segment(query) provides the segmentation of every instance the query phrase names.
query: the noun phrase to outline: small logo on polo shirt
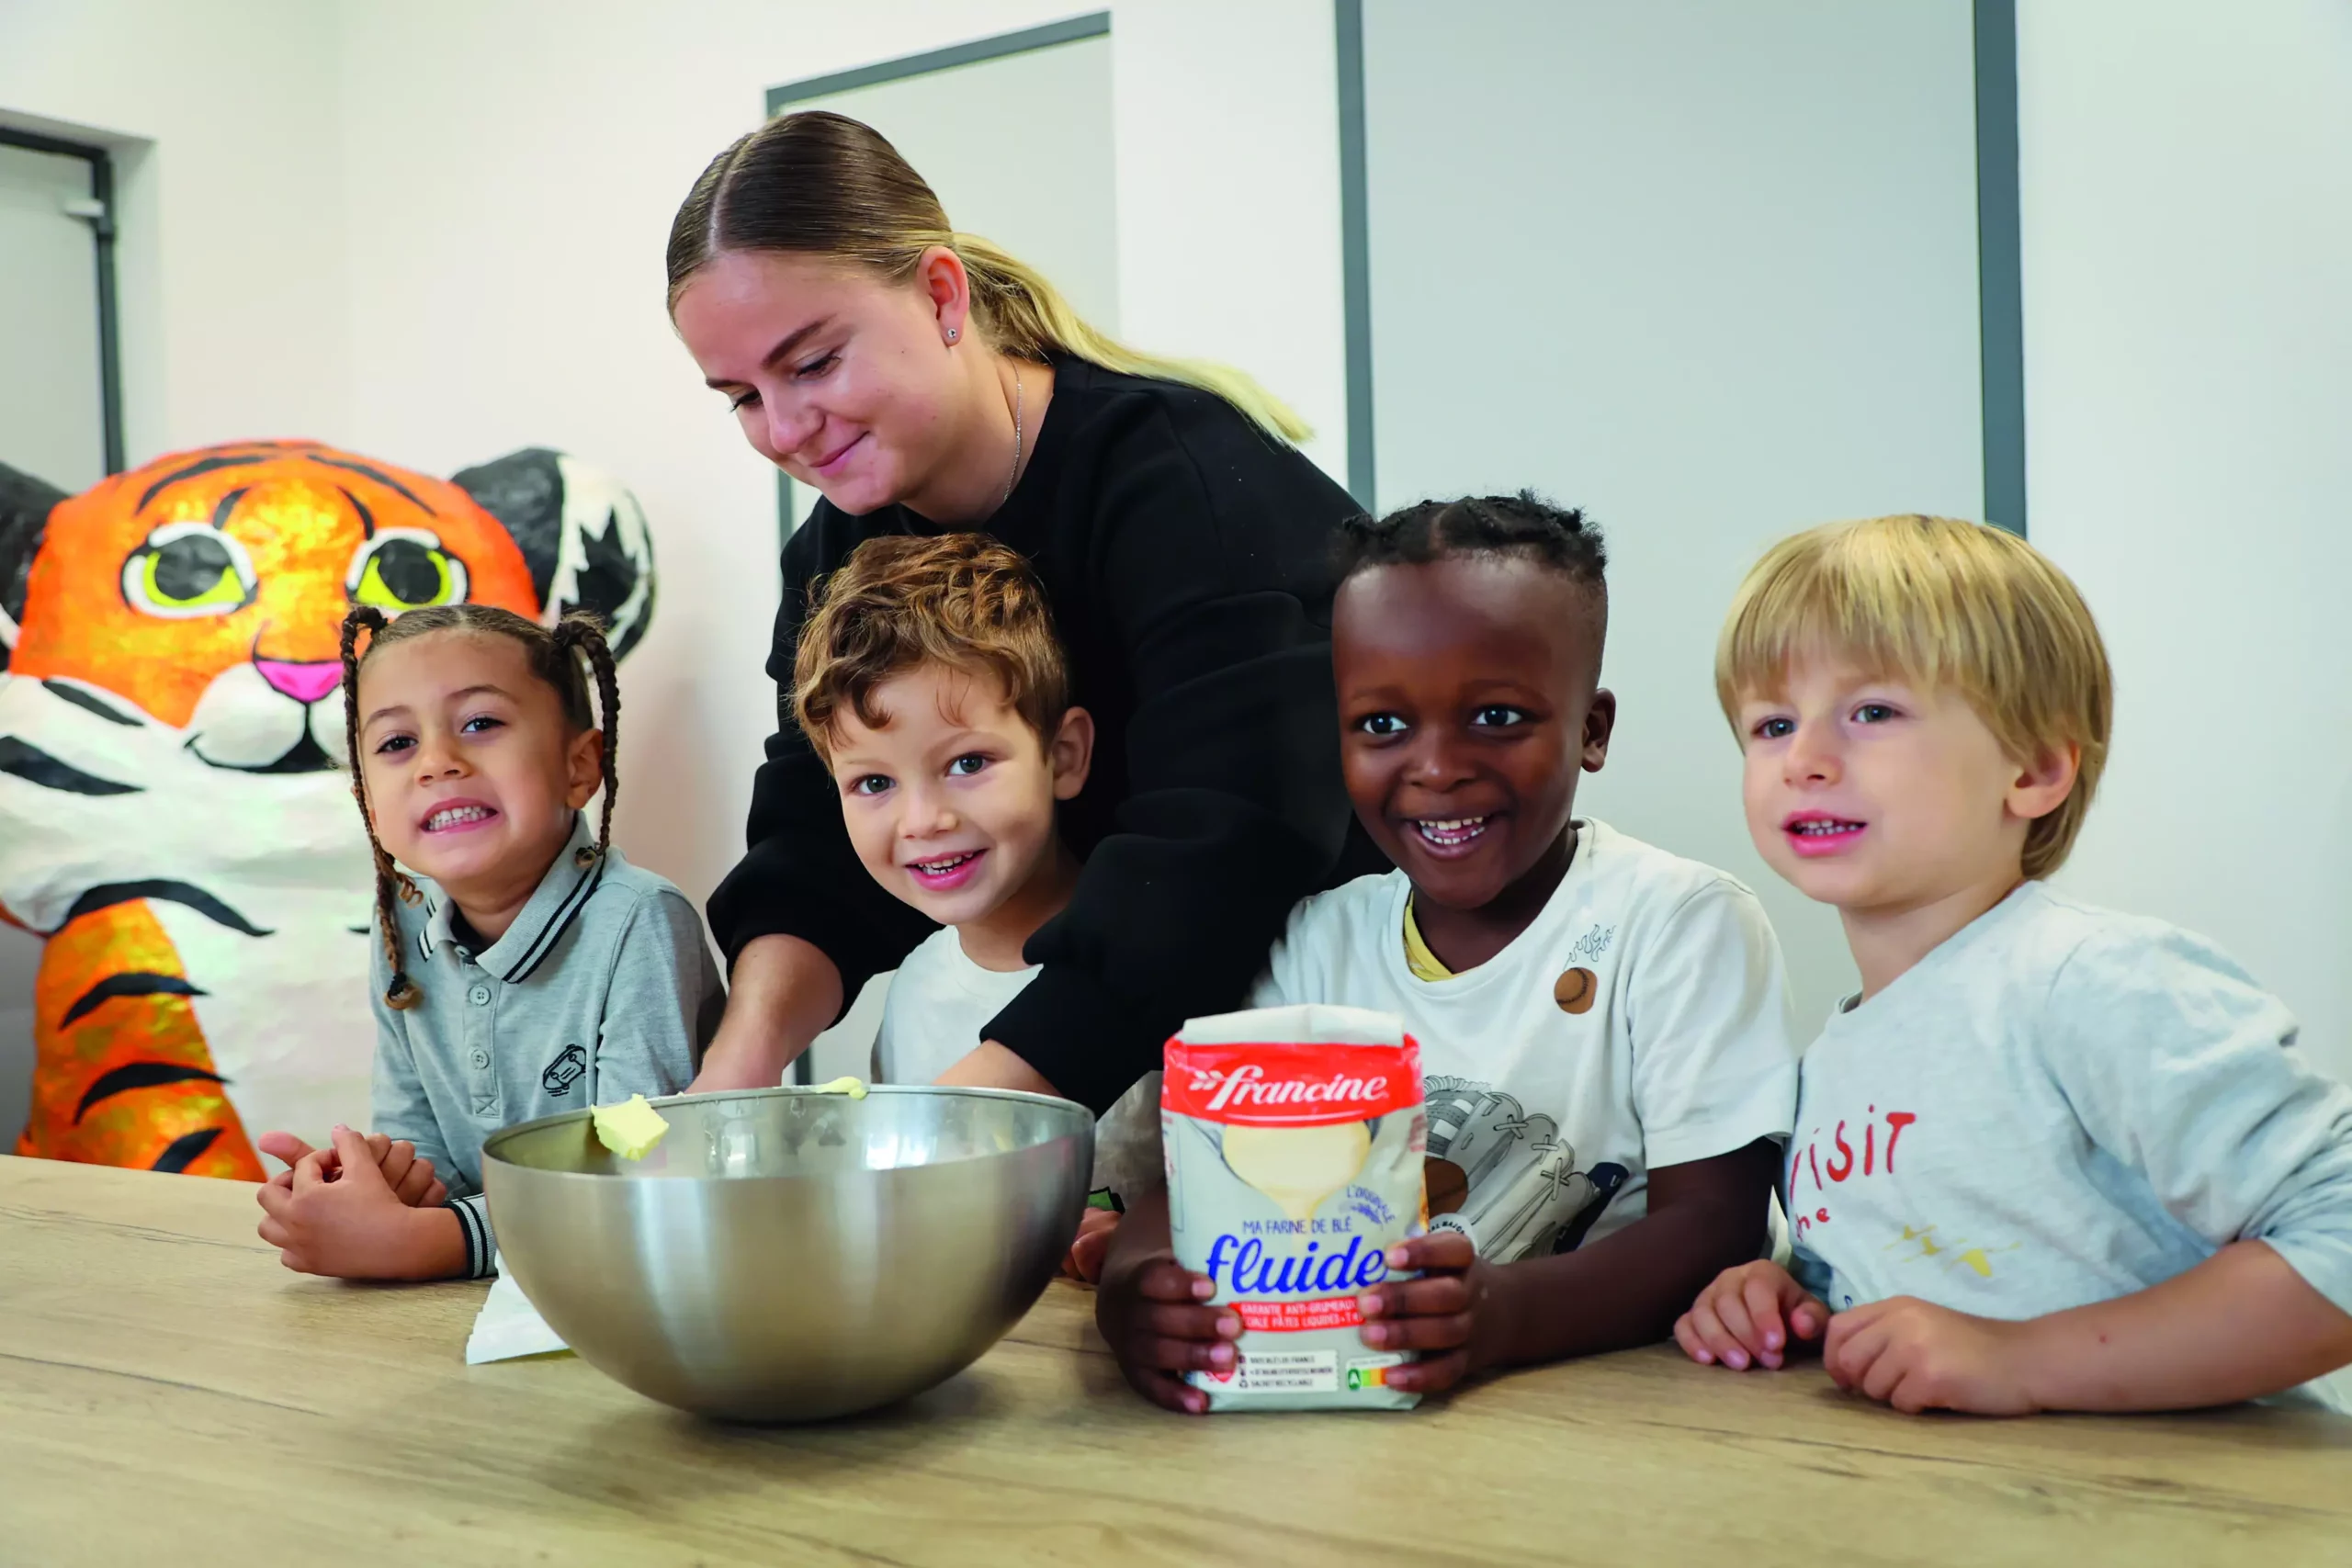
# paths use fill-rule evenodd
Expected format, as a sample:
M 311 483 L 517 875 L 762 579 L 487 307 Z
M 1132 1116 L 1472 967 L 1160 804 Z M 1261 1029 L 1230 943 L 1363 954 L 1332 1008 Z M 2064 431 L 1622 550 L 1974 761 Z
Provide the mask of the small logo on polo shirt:
M 550 1062 L 542 1074 L 542 1087 L 550 1096 L 566 1097 L 573 1084 L 586 1074 L 586 1057 L 584 1049 L 579 1044 L 567 1044 Z

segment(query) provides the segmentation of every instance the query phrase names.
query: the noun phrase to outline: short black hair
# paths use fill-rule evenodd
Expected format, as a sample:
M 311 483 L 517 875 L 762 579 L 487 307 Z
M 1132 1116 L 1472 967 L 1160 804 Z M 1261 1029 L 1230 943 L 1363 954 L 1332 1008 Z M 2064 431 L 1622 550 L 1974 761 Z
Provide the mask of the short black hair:
M 1579 509 L 1556 507 L 1530 490 L 1512 495 L 1424 501 L 1376 519 L 1363 513 L 1341 522 L 1337 550 L 1340 579 L 1376 566 L 1420 564 L 1465 556 L 1521 555 L 1566 574 L 1585 587 L 1605 593 L 1606 550 L 1600 529 Z

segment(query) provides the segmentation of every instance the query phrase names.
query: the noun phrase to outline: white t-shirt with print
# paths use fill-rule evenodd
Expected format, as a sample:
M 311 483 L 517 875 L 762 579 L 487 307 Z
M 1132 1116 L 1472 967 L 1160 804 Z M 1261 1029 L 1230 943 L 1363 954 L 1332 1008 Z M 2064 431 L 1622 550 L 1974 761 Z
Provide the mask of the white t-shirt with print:
M 935 931 L 910 953 L 891 979 L 873 1053 L 872 1081 L 887 1084 L 928 1084 L 980 1043 L 983 1030 L 1040 972 L 1035 965 L 1014 971 L 993 971 L 978 964 L 963 950 L 954 927 Z M 1162 1179 L 1159 1138 L 1160 1074 L 1155 1071 L 1137 1082 L 1097 1123 L 1093 1190 L 1116 1195 L 1123 1207 Z
M 2140 1291 L 2189 1269 L 2233 1240 L 2261 1238 L 2335 1305 L 2352 1313 L 2352 1091 L 2304 1061 L 2290 1011 L 2211 944 L 2161 921 L 2094 908 L 2030 881 L 1928 954 L 1874 998 L 1840 1010 L 1804 1057 L 1798 1130 L 1790 1145 L 1784 1195 L 1795 1235 L 1794 1273 L 1836 1310 L 1903 1294 L 1976 1315 L 2019 1321 Z
M 1796 1095 L 1796 1066 L 1780 945 L 1755 895 L 1731 876 L 1585 820 L 1564 881 L 1534 921 L 1487 964 L 1436 982 L 1417 978 L 1407 963 L 1402 930 L 1410 884 L 1401 872 L 1363 878 L 1298 907 L 1252 998 L 1254 1006 L 1334 1002 L 1396 1013 L 1420 1045 L 1429 1109 L 1432 1225 L 1465 1231 L 1490 1262 L 1566 1251 L 1620 1229 L 1645 1213 L 1649 1169 L 1716 1156 L 1791 1132 Z

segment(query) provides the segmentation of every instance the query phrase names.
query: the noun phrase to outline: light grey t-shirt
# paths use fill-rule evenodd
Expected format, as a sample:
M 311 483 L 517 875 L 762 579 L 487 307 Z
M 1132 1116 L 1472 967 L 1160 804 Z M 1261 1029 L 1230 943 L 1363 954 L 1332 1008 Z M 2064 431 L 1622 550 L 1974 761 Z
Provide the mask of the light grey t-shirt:
M 973 961 L 963 950 L 955 927 L 936 931 L 908 955 L 891 979 L 873 1055 L 873 1082 L 890 1084 L 929 1084 L 981 1043 L 981 1031 L 1040 973 L 1036 965 L 1015 971 L 989 971 Z M 1145 1074 L 1097 1123 L 1091 1191 L 1095 1204 L 1123 1212 L 1139 1193 L 1160 1185 L 1159 1111 L 1160 1072 Z
M 596 861 L 594 832 L 579 818 L 571 838 L 507 931 L 475 952 L 450 901 L 425 879 L 422 905 L 397 907 L 410 978 L 423 996 L 409 1010 L 392 1010 L 383 1000 L 390 967 L 379 947 L 371 983 L 379 1032 L 372 1090 L 375 1130 L 413 1143 L 447 1185 L 467 1240 L 470 1277 L 491 1273 L 495 1251 L 481 1185 L 481 1149 L 488 1135 L 513 1124 L 583 1107 L 684 1091 L 724 1008 L 724 991 L 696 911 L 669 881 L 628 863 L 616 849 Z
M 1902 1294 L 1984 1317 L 2017 1321 L 2140 1291 L 2183 1272 L 2236 1239 L 2264 1240 L 2335 1305 L 2352 1313 L 2352 1089 L 2315 1070 L 2294 1049 L 2298 1025 L 2286 1008 L 2209 942 L 2160 921 L 2089 908 L 2030 881 L 1870 999 L 1836 1015 L 1803 1060 L 1798 1115 L 1783 1190 L 1793 1234 L 1795 1274 L 1836 1310 Z

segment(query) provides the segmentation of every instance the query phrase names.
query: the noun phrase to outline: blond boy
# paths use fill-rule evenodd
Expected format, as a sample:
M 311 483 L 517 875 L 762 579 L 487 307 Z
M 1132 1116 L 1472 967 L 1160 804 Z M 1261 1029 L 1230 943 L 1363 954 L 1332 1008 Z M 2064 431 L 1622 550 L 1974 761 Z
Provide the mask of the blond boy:
M 2112 685 L 2100 635 L 2073 583 L 2021 539 L 1964 522 L 1895 516 L 1803 533 L 1768 552 L 1737 594 L 1718 649 L 1718 693 L 1745 750 L 1745 803 L 1751 836 L 1780 874 L 1839 911 L 1862 981 L 1806 1055 L 1783 1189 L 1795 1247 L 1791 1269 L 1756 1262 L 1722 1274 L 1676 1326 L 1692 1359 L 1737 1369 L 1781 1366 L 1795 1342 L 1816 1341 L 1838 1382 L 1906 1411 L 2132 1410 L 2214 1404 L 2289 1391 L 2352 1360 L 2352 1092 L 2303 1064 L 2287 1010 L 2211 945 L 2167 924 L 2088 907 L 2047 887 L 2082 827 L 2108 749 Z

